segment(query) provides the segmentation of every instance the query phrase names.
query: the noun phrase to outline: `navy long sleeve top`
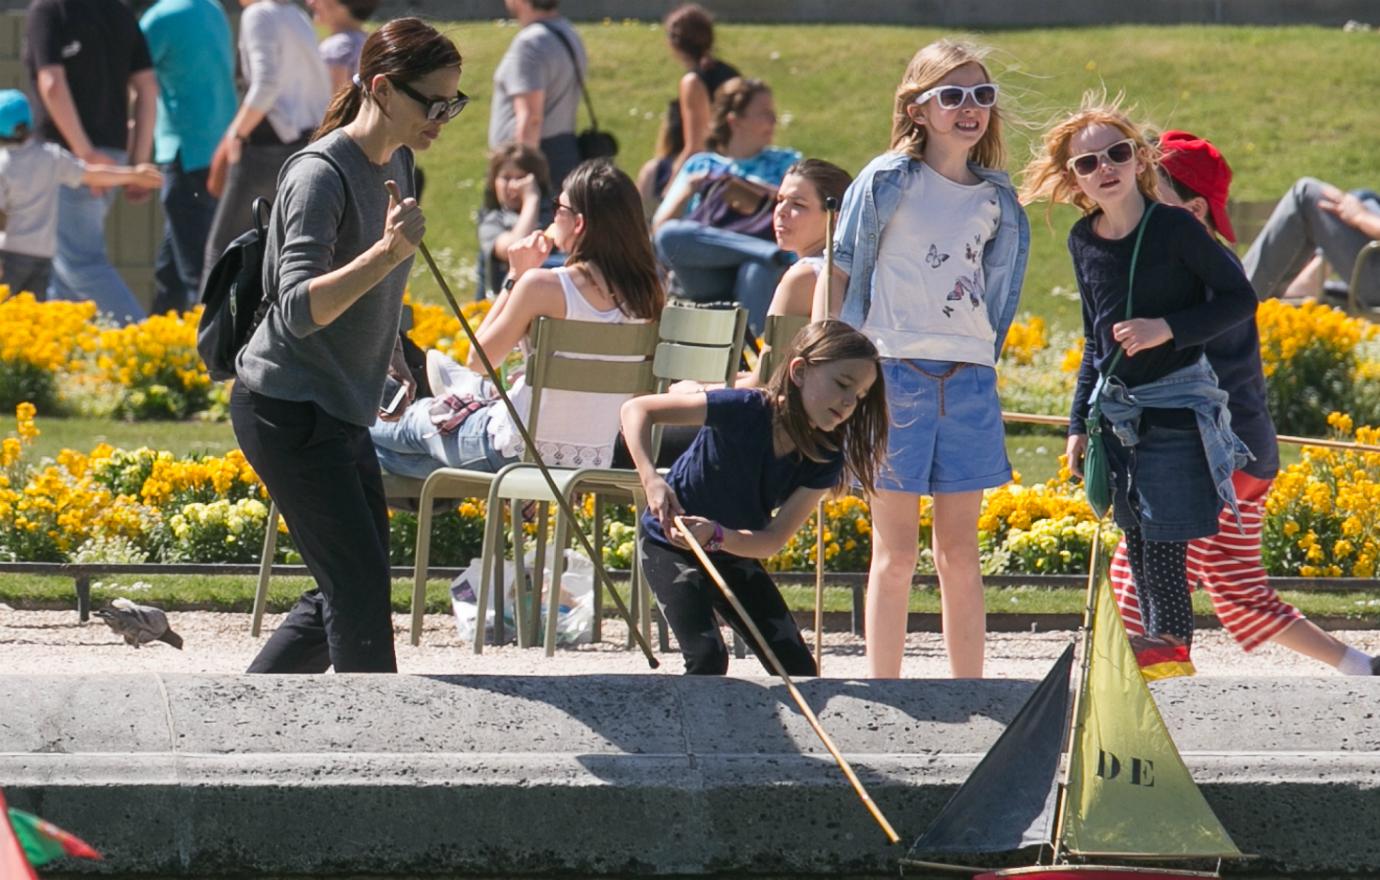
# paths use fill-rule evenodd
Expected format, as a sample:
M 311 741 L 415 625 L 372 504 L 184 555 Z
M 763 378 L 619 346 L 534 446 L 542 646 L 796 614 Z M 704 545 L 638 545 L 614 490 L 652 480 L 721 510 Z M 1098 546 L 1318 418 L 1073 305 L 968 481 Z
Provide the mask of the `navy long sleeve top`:
M 1241 268 L 1189 211 L 1159 204 L 1148 218 L 1136 271 L 1131 317 L 1165 319 L 1174 335 L 1169 342 L 1120 360 L 1113 374 L 1130 387 L 1153 382 L 1200 359 L 1208 341 L 1253 317 L 1258 299 Z M 1126 306 L 1135 232 L 1117 240 L 1104 239 L 1093 231 L 1094 213 L 1079 220 L 1070 231 L 1068 243 L 1081 296 L 1085 344 L 1071 411 L 1070 434 L 1084 434 L 1089 403 L 1099 372 L 1107 368 L 1120 344 L 1112 339 L 1112 326 L 1126 319 Z M 1149 419 L 1172 425 L 1192 426 L 1195 420 L 1189 411 L 1146 414 Z

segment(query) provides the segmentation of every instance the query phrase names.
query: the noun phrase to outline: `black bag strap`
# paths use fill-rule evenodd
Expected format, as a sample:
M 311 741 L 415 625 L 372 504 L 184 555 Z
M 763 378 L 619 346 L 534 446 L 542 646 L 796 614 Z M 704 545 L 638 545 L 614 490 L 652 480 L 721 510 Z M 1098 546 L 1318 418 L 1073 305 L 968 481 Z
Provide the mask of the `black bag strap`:
M 288 158 L 280 170 L 278 180 L 279 187 L 283 176 L 292 163 L 304 157 L 314 157 L 324 160 L 340 178 L 345 200 L 345 210 L 350 205 L 350 189 L 347 176 L 338 162 L 324 152 L 313 150 L 302 150 Z M 267 199 L 260 197 L 254 200 L 252 207 L 253 223 L 262 243 L 266 241 L 267 221 L 261 219 L 261 210 L 268 211 L 271 207 Z M 256 312 L 251 334 L 263 320 L 278 298 L 279 292 L 276 288 L 272 290 L 265 290 L 264 295 Z M 341 222 L 337 229 L 337 234 L 344 223 L 344 210 L 342 210 Z M 415 181 L 412 190 L 415 192 Z
M 578 60 L 572 44 L 566 35 L 548 21 L 542 20 L 536 23 L 541 25 L 561 42 L 570 58 L 577 82 L 580 88 L 589 117 L 592 130 L 599 131 L 597 119 L 589 93 L 585 85 Z
M 1157 203 L 1149 200 L 1138 226 L 1132 254 L 1128 282 L 1128 290 L 1125 314 L 1127 320 L 1132 319 L 1134 279 L 1143 237 L 1151 214 Z M 1119 364 L 1124 352 L 1124 348 L 1118 346 L 1113 358 L 1106 370 L 1102 374 L 1103 383 L 1112 375 Z

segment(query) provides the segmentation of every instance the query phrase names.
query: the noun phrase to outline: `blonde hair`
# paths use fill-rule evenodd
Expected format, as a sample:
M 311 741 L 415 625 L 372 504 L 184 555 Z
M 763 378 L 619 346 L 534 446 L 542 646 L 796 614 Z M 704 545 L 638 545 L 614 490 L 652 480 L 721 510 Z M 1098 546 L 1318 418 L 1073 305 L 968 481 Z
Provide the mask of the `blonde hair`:
M 1024 170 L 1020 194 L 1021 201 L 1026 204 L 1039 200 L 1048 200 L 1050 213 L 1054 204 L 1061 203 L 1074 204 L 1085 214 L 1092 213 L 1098 206 L 1077 185 L 1073 171 L 1066 166 L 1072 157 L 1070 145 L 1075 134 L 1091 125 L 1100 124 L 1116 128 L 1127 138 L 1135 141 L 1137 157 L 1144 166 L 1136 175 L 1137 188 L 1147 201 L 1157 201 L 1157 166 L 1160 152 L 1141 127 L 1122 110 L 1123 92 L 1109 99 L 1104 90 L 1091 90 L 1085 93 L 1079 110 L 1049 128 L 1035 154 Z
M 908 108 L 920 94 L 940 84 L 954 70 L 967 64 L 977 64 L 990 81 L 991 75 L 985 62 L 990 50 L 969 41 L 945 38 L 922 47 L 912 58 L 895 93 L 890 149 L 921 159 L 926 139 L 925 126 L 916 123 L 909 115 Z M 999 103 L 991 108 L 988 126 L 983 136 L 970 152 L 969 159 L 980 166 L 991 169 L 1001 169 L 1005 159 L 1002 131 L 1003 115 Z

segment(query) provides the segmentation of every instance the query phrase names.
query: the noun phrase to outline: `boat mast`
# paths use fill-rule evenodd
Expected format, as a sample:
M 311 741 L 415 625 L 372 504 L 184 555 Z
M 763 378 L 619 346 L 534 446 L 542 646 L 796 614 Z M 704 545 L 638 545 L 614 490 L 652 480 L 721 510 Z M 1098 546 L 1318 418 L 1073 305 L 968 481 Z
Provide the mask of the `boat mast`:
M 1093 536 L 1080 651 L 1078 683 L 1074 693 L 1070 721 L 1066 724 L 1067 736 L 1063 752 L 1064 760 L 1057 798 L 1055 831 L 1051 844 L 1053 852 L 1051 864 L 1059 864 L 1062 857 L 1064 828 L 1067 809 L 1067 790 L 1071 767 L 1071 752 L 1077 742 L 1080 731 L 1080 709 L 1086 694 L 1094 619 L 1102 565 L 1101 554 L 1102 520 L 1099 519 Z

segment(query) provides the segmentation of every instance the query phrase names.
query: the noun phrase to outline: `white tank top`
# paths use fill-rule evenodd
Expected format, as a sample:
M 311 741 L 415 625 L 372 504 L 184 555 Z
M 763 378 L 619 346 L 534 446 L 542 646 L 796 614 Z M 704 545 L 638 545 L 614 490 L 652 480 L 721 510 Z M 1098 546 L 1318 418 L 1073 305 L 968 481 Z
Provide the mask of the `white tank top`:
M 620 407 L 631 395 L 551 390 L 543 394 L 536 441 L 543 463 L 559 467 L 608 467 L 611 463 L 619 426 Z M 580 292 L 568 268 L 560 267 L 553 270 L 559 278 L 564 296 L 566 320 L 608 323 L 645 323 L 645 319 L 630 317 L 617 308 L 601 311 L 594 308 Z M 487 428 L 494 448 L 509 458 L 520 456 L 524 451 L 521 436 L 514 426 L 506 407 L 496 407 Z M 522 376 L 509 391 L 514 404 L 525 420 L 530 407 L 531 393 Z

